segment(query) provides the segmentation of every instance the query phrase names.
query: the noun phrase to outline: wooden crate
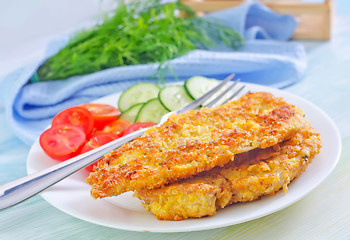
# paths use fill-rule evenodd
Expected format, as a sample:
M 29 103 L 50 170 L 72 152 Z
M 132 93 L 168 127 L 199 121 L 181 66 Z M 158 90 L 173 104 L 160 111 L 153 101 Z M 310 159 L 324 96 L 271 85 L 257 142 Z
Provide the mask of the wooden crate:
M 329 40 L 331 37 L 332 14 L 334 6 L 333 0 L 325 0 L 321 3 L 306 3 L 299 0 L 290 1 L 286 0 L 281 1 L 281 0 L 270 1 L 266 0 L 261 2 L 277 12 L 284 14 L 290 14 L 296 17 L 299 22 L 299 24 L 293 37 L 293 39 L 311 40 Z M 231 7 L 235 7 L 245 2 L 241 0 L 182 0 L 182 2 L 188 5 L 200 15 L 210 12 L 222 10 Z

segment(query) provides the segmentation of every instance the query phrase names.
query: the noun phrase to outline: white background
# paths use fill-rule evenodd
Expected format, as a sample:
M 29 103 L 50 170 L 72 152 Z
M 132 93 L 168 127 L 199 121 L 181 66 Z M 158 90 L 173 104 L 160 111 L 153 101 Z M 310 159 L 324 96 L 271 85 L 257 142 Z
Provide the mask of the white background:
M 0 77 L 34 57 L 39 56 L 45 49 L 46 44 L 52 39 L 67 32 L 80 28 L 89 21 L 100 18 L 104 12 L 113 9 L 115 2 L 114 0 L 20 0 L 0 0 Z

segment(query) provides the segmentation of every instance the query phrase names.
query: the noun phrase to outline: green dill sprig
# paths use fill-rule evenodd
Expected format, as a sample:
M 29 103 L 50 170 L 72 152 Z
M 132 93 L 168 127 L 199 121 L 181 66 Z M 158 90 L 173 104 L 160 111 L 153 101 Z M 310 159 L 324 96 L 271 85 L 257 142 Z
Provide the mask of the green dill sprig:
M 114 15 L 108 18 L 101 24 L 90 30 L 80 32 L 62 49 L 54 56 L 49 59 L 38 69 L 37 74 L 40 81 L 65 79 L 72 76 L 86 74 L 96 72 L 105 69 L 114 67 L 141 64 L 154 63 L 158 62 L 161 66 L 166 62 L 197 48 L 205 48 L 214 47 L 219 41 L 234 49 L 238 48 L 242 44 L 243 40 L 241 36 L 235 31 L 215 21 L 203 18 L 197 18 L 192 10 L 179 2 L 174 2 L 163 4 L 158 0 L 149 0 L 136 3 L 128 4 L 119 4 Z M 178 14 L 180 11 L 185 12 L 187 17 L 182 19 Z

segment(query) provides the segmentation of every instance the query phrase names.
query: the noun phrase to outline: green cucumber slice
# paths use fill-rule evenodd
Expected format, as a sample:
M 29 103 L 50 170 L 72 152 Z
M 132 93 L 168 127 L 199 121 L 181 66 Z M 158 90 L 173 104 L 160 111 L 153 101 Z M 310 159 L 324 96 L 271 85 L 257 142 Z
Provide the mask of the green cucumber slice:
M 195 76 L 191 78 L 190 78 L 186 81 L 184 85 L 186 90 L 191 97 L 195 99 L 199 98 L 212 89 L 217 86 L 220 82 L 221 81 L 212 78 L 208 78 L 200 76 Z M 210 98 L 201 105 L 204 106 L 209 103 L 222 92 L 224 91 L 225 87 L 221 89 Z M 229 91 L 222 99 L 222 101 L 218 101 L 214 106 L 217 106 L 224 101 L 233 93 Z
M 193 101 L 193 99 L 186 91 L 184 87 L 185 86 L 171 86 L 165 87 L 160 90 L 159 95 L 158 97 L 162 105 L 169 111 L 171 111 L 179 109 L 185 106 Z
M 118 103 L 118 107 L 121 112 L 123 112 L 127 110 L 131 107 L 139 103 L 144 103 L 153 98 L 157 98 L 160 89 L 159 88 L 156 84 L 150 83 L 139 83 L 129 88 L 125 91 L 122 94 L 119 99 Z
M 151 122 L 158 123 L 163 115 L 167 113 L 168 113 L 168 111 L 160 102 L 158 98 L 154 98 L 143 104 L 143 105 L 139 111 L 137 116 L 136 118 L 136 122 Z
M 131 123 L 135 123 L 136 118 L 139 111 L 143 105 L 143 103 L 139 103 L 131 107 L 121 114 L 118 118 L 119 119 L 123 119 L 127 120 Z

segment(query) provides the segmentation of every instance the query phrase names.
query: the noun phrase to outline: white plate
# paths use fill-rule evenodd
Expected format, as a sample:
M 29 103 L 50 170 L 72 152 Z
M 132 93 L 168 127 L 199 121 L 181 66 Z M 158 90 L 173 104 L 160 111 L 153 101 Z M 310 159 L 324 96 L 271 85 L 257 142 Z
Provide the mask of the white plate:
M 83 181 L 89 174 L 83 169 L 53 186 L 41 193 L 42 197 L 51 204 L 62 211 L 73 216 L 89 222 L 113 228 L 137 231 L 166 232 L 183 232 L 210 229 L 232 225 L 244 222 L 267 215 L 282 209 L 296 202 L 309 193 L 316 187 L 331 173 L 339 159 L 341 148 L 341 142 L 339 133 L 333 121 L 320 109 L 306 100 L 286 92 L 254 84 L 246 84 L 248 90 L 259 91 L 267 91 L 282 97 L 287 101 L 300 107 L 306 113 L 306 117 L 321 134 L 323 148 L 320 152 L 302 175 L 293 181 L 289 186 L 289 190 L 286 195 L 282 190 L 273 196 L 265 197 L 258 201 L 246 203 L 235 204 L 218 211 L 217 215 L 198 219 L 190 219 L 182 221 L 159 221 L 150 213 L 144 210 L 139 200 L 126 193 L 115 198 L 94 200 L 90 195 L 90 186 Z M 30 150 L 27 161 L 27 170 L 29 174 L 42 170 L 57 163 L 57 161 L 50 159 L 42 150 L 37 140 Z M 116 105 L 119 94 L 115 94 L 96 100 L 98 102 Z

